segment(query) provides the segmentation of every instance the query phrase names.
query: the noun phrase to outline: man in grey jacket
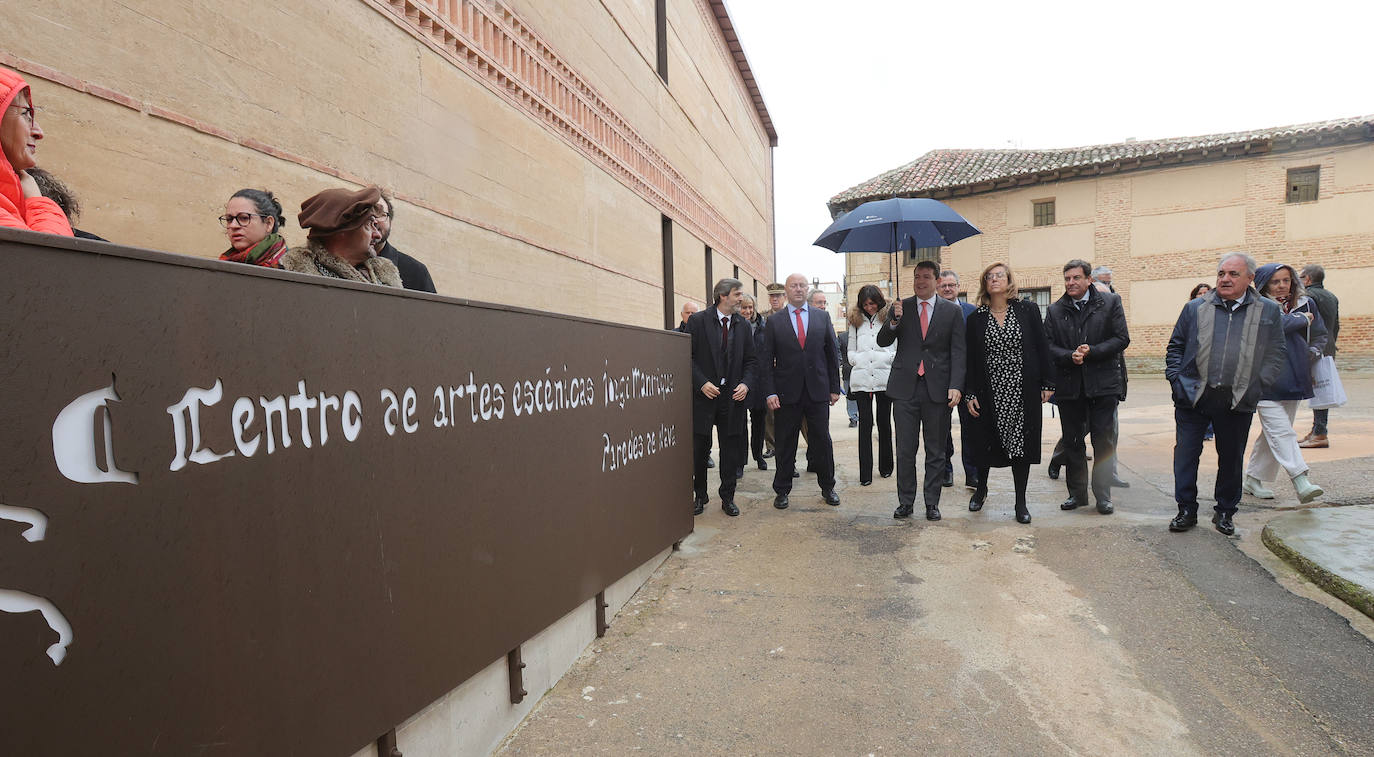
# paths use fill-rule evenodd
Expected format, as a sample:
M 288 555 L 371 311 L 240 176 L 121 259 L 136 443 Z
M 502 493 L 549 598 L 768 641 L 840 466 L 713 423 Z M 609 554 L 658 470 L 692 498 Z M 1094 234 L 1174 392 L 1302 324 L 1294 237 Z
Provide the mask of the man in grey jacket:
M 917 483 L 915 461 L 920 435 L 925 443 L 925 476 L 923 492 L 927 520 L 940 520 L 939 502 L 945 477 L 946 441 L 952 410 L 961 400 L 966 368 L 965 325 L 961 308 L 935 294 L 940 268 L 931 260 L 921 260 L 913 274 L 915 296 L 894 302 L 888 323 L 877 333 L 876 343 L 883 348 L 897 342 L 897 352 L 889 374 L 887 393 L 892 400 L 895 430 L 898 506 L 893 517 L 904 518 L 913 514 Z
M 1239 252 L 1225 255 L 1219 263 L 1216 289 L 1184 306 L 1167 345 L 1165 375 L 1170 384 L 1175 407 L 1176 435 L 1173 463 L 1178 514 L 1169 524 L 1170 531 L 1186 531 L 1197 524 L 1197 477 L 1205 432 L 1210 422 L 1214 429 L 1218 466 L 1214 495 L 1216 503 L 1213 521 L 1218 531 L 1228 536 L 1234 533 L 1233 517 L 1241 496 L 1245 444 L 1256 406 L 1265 389 L 1274 383 L 1286 363 L 1286 347 L 1281 324 L 1281 306 L 1259 295 L 1252 285 L 1258 265 L 1252 256 Z

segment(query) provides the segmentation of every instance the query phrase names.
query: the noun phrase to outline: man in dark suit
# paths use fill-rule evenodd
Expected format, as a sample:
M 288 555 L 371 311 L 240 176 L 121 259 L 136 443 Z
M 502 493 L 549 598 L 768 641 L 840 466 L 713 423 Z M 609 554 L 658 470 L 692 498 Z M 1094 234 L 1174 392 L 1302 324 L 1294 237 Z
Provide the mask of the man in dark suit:
M 757 365 L 750 323 L 736 312 L 743 294 L 742 281 L 725 277 L 714 286 L 715 306 L 689 316 L 686 323 L 691 342 L 693 381 L 693 417 L 695 514 L 701 514 L 709 498 L 707 494 L 707 463 L 713 428 L 719 436 L 721 449 L 721 483 L 718 491 L 724 512 L 730 517 L 740 514 L 734 500 L 738 471 L 747 459 L 744 438 L 747 408 L 746 398 L 757 383 Z
M 382 191 L 382 195 L 376 207 L 377 227 L 381 234 L 380 240 L 374 242 L 374 249 L 377 255 L 387 259 L 396 265 L 404 288 L 409 290 L 436 293 L 435 285 L 427 268 L 421 261 L 398 250 L 389 241 L 395 211 L 394 200 L 387 191 Z
M 942 298 L 959 306 L 966 322 L 969 315 L 976 311 L 978 307 L 971 303 L 958 301 L 959 283 L 958 273 L 949 269 L 941 271 L 937 292 Z M 968 448 L 969 435 L 961 433 L 961 461 L 965 474 L 965 487 L 972 490 L 978 490 L 978 478 L 977 467 L 971 463 L 972 458 Z M 953 487 L 953 470 L 952 413 L 950 427 L 947 431 L 945 475 L 943 486 Z M 957 409 L 961 422 L 961 429 L 971 422 L 965 402 L 960 402 Z
M 915 458 L 919 446 L 918 434 L 922 435 L 926 446 L 925 461 L 924 501 L 927 520 L 939 520 L 941 516 L 938 506 L 943 484 L 947 441 L 952 409 L 961 401 L 966 369 L 964 317 L 959 307 L 935 294 L 940 268 L 933 260 L 918 261 L 913 274 L 915 296 L 894 302 L 888 322 L 879 330 L 876 341 L 883 348 L 897 342 L 898 348 L 889 375 L 887 394 L 892 399 L 896 441 L 897 484 L 899 505 L 894 514 L 897 519 L 912 515 L 917 489 Z
M 1123 391 L 1121 364 L 1122 355 L 1130 340 L 1120 296 L 1108 291 L 1101 291 L 1093 286 L 1090 263 L 1076 258 L 1063 267 L 1065 294 L 1048 308 L 1045 326 L 1051 358 L 1057 374 L 1055 398 L 1059 408 L 1067 474 L 1068 498 L 1060 507 L 1069 510 L 1088 504 L 1088 475 L 1084 434 L 1090 435 L 1094 456 L 1090 486 L 1099 513 L 1110 514 L 1114 511 L 1111 496 L 1117 441 L 1115 422 L 1118 400 Z
M 802 274 L 792 274 L 785 281 L 787 305 L 765 321 L 762 353 L 760 359 L 761 383 L 768 407 L 774 411 L 776 419 L 777 467 L 773 486 L 776 494 L 774 505 L 778 510 L 788 508 L 799 434 L 804 417 L 809 427 L 808 445 L 824 501 L 833 507 L 841 504 L 835 490 L 833 450 L 829 429 L 829 408 L 841 398 L 837 336 L 829 313 L 810 307 L 807 301 L 808 280 Z

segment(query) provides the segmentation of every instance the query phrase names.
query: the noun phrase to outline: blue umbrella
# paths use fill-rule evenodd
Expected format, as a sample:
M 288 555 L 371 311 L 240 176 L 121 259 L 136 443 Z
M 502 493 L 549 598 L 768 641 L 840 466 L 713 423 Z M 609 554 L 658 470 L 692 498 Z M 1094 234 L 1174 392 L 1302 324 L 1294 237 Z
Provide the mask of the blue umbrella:
M 904 249 L 947 246 L 981 232 L 946 204 L 930 198 L 890 198 L 867 202 L 836 219 L 813 243 L 839 253 L 858 252 L 880 252 L 889 253 Z

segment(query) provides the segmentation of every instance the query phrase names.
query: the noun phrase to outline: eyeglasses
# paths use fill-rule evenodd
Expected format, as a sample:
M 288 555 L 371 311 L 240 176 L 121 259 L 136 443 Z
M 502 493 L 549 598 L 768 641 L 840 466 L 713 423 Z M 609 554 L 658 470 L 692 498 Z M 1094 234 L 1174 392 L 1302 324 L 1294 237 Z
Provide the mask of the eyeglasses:
M 218 218 L 222 226 L 227 229 L 231 223 L 235 224 L 241 227 L 247 226 L 254 218 L 261 218 L 265 219 L 270 216 L 252 213 L 240 213 L 232 216 L 226 215 Z
M 1003 280 L 1008 279 L 1007 273 L 1003 271 L 995 271 L 987 274 L 984 277 L 986 281 Z
M 35 117 L 36 109 L 32 106 L 24 106 L 12 105 L 11 108 L 18 109 L 22 118 L 31 126 L 35 123 L 36 115 Z

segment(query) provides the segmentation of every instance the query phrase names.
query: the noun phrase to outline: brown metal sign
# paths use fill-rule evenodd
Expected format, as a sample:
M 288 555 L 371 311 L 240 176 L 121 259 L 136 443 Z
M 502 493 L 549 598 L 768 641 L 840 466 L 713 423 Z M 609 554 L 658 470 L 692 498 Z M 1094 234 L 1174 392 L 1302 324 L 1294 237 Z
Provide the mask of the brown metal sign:
M 0 283 L 0 679 L 0 726 L 7 754 L 350 754 L 366 745 L 689 532 L 690 380 L 687 339 L 668 333 L 0 229 L 7 274 Z

